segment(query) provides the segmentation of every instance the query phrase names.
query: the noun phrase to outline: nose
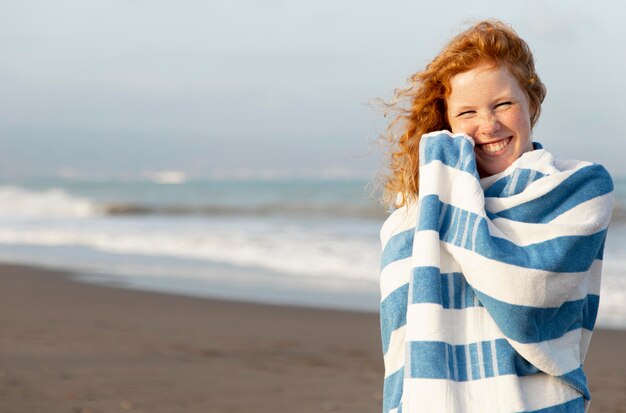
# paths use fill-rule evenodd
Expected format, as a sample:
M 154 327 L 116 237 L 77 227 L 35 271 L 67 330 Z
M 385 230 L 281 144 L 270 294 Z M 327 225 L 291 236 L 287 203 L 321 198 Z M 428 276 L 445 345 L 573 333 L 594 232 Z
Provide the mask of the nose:
M 488 112 L 479 117 L 479 121 L 478 130 L 479 134 L 491 136 L 497 132 L 500 128 L 500 123 L 496 115 L 492 112 Z

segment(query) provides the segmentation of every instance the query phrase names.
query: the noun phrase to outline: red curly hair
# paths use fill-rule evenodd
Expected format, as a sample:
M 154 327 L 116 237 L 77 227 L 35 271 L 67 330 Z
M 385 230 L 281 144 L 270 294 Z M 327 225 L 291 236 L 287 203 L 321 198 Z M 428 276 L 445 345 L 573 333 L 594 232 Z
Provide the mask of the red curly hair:
M 482 61 L 489 61 L 498 66 L 505 65 L 511 74 L 516 78 L 529 99 L 531 127 L 535 125 L 540 115 L 542 103 L 546 94 L 546 88 L 539 78 L 535 70 L 534 58 L 527 43 L 508 25 L 496 20 L 485 20 L 475 24 L 452 39 L 424 70 L 413 75 L 408 80 L 408 87 L 396 90 L 393 98 L 389 103 L 385 103 L 386 115 L 390 112 L 394 114 L 383 137 L 390 147 L 389 156 L 389 175 L 384 178 L 383 203 L 397 207 L 402 207 L 408 202 L 416 199 L 418 193 L 419 151 L 419 143 L 422 135 L 437 130 L 450 129 L 446 114 L 446 99 L 451 92 L 450 81 L 453 76 L 471 69 Z

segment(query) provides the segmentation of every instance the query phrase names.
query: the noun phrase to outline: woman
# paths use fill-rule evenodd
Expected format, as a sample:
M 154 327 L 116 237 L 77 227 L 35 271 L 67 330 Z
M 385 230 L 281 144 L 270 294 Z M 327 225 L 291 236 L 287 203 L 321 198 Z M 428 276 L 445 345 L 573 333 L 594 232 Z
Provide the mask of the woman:
M 424 70 L 411 77 L 409 88 L 397 91 L 390 108 L 399 110 L 386 136 L 392 146 L 385 199 L 396 208 L 382 227 L 381 328 L 385 365 L 384 412 L 585 412 L 591 398 L 582 366 L 597 314 L 603 246 L 612 208 L 612 182 L 604 167 L 589 162 L 558 160 L 531 138 L 532 129 L 539 117 L 546 90 L 535 71 L 533 57 L 527 44 L 507 25 L 493 20 L 479 22 L 454 38 Z

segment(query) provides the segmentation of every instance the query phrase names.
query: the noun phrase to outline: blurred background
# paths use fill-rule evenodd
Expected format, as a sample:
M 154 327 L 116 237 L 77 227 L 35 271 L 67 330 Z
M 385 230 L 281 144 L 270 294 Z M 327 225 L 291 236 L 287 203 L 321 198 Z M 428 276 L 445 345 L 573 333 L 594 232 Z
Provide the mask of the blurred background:
M 381 168 L 381 148 L 376 142 L 385 125 L 381 111 L 371 102 L 377 98 L 389 99 L 411 74 L 423 68 L 450 37 L 477 19 L 496 17 L 511 24 L 530 45 L 548 94 L 533 138 L 559 156 L 603 163 L 615 178 L 618 201 L 607 247 L 600 324 L 626 328 L 624 301 L 626 297 L 623 203 L 626 198 L 624 121 L 626 88 L 624 3 L 608 1 L 541 1 L 493 2 L 341 1 L 157 0 L 61 1 L 5 0 L 0 2 L 0 260 L 74 270 L 84 280 L 136 288 L 231 299 L 376 311 L 378 304 L 379 229 L 387 213 L 378 203 L 374 178 Z

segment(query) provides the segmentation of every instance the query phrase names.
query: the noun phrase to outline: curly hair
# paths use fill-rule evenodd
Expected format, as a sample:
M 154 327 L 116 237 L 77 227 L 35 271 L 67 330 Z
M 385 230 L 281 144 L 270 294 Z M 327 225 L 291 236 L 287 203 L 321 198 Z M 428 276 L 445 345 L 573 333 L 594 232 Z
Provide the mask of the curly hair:
M 453 76 L 471 69 L 482 61 L 493 62 L 495 66 L 505 65 L 511 74 L 516 78 L 529 99 L 531 127 L 535 125 L 540 115 L 542 103 L 546 94 L 546 88 L 536 73 L 533 55 L 527 43 L 509 26 L 497 20 L 490 19 L 478 22 L 452 39 L 443 49 L 427 66 L 425 70 L 409 77 L 407 87 L 395 90 L 392 100 L 385 104 L 385 116 L 392 114 L 391 120 L 383 137 L 389 146 L 388 160 L 389 174 L 384 179 L 383 203 L 399 208 L 416 199 L 418 193 L 419 153 L 419 143 L 422 135 L 429 132 L 446 129 L 450 129 L 446 114 L 446 99 L 451 92 L 450 81 Z

